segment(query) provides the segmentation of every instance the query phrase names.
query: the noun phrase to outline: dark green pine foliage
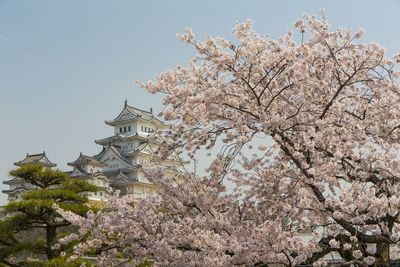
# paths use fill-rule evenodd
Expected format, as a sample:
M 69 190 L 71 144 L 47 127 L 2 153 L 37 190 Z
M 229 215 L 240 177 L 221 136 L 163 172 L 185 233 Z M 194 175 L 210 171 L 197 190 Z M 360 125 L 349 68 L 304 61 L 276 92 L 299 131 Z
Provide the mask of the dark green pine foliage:
M 85 204 L 89 201 L 84 193 L 97 191 L 97 187 L 81 180 L 71 178 L 65 173 L 59 170 L 48 169 L 36 164 L 29 164 L 10 171 L 10 175 L 14 177 L 20 177 L 37 188 L 23 193 L 20 200 L 9 202 L 4 208 L 7 215 L 0 223 L 0 266 L 45 266 L 59 257 L 62 251 L 66 251 L 71 248 L 66 247 L 54 248 L 59 238 L 64 236 L 74 230 L 67 221 L 62 218 L 53 208 L 53 204 L 57 204 L 61 208 L 84 216 L 90 208 Z

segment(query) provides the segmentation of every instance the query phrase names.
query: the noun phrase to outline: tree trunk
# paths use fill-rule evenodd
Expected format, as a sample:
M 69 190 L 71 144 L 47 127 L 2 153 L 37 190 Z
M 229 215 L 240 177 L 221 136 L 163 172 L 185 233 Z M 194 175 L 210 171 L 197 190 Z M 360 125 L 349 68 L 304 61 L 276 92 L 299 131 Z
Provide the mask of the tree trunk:
M 380 256 L 376 258 L 376 262 L 375 262 L 374 266 L 378 267 L 389 266 L 390 264 L 390 245 L 388 244 L 377 244 L 377 251 L 382 251 L 382 253 L 380 253 Z
M 46 228 L 46 253 L 47 257 L 49 260 L 57 256 L 55 252 L 55 251 L 52 250 L 52 246 L 55 244 L 56 240 L 56 233 L 57 229 L 56 227 L 47 225 Z

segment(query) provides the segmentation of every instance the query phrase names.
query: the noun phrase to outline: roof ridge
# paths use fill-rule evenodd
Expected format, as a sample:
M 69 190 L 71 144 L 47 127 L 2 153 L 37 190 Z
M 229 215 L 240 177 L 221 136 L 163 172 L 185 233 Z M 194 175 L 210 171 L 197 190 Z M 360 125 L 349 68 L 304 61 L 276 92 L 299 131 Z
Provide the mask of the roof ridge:
M 82 154 L 82 156 L 88 158 L 93 159 L 97 159 L 93 156 L 89 156 L 89 155 Z
M 26 157 L 42 156 L 45 156 L 45 152 L 41 152 L 43 153 L 31 154 L 27 153 Z
M 149 111 L 142 109 L 138 108 L 128 105 L 126 106 L 129 108 L 130 108 L 140 111 L 150 114 L 153 116 L 153 112 L 152 114 L 151 110 Z
M 104 146 L 102 152 L 99 153 L 98 156 L 103 153 L 102 157 L 104 154 L 107 150 L 107 149 L 111 149 L 119 158 L 130 166 L 135 167 L 137 166 L 128 160 L 130 159 L 126 157 L 120 153 L 120 152 L 115 145 L 109 144 L 106 146 Z M 102 158 L 96 158 L 98 161 L 102 163 L 100 160 Z M 103 152 L 104 150 L 104 153 Z
M 116 147 L 116 145 L 110 145 L 109 147 L 116 152 L 116 153 L 121 159 L 127 163 L 132 166 L 134 166 L 129 160 L 129 159 L 125 157 L 125 156 L 120 153 Z
M 86 155 L 81 152 L 80 153 L 78 157 L 78 158 L 71 162 L 67 163 L 67 165 L 72 166 L 80 165 L 79 164 L 79 162 L 86 162 L 88 161 L 92 163 L 102 164 L 96 156 L 92 156 Z

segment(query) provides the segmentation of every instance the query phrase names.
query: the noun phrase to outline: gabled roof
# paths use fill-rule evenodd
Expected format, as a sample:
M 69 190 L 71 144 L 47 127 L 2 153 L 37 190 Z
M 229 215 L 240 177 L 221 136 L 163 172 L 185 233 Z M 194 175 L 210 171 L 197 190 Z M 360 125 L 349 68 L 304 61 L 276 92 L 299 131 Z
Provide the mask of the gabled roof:
M 136 149 L 126 154 L 128 155 L 137 154 L 135 153 L 140 153 L 145 154 L 149 156 L 156 156 L 152 153 L 148 153 L 150 152 L 145 151 L 146 147 L 150 146 L 149 145 L 148 142 L 144 142 L 140 143 Z
M 123 184 L 128 184 L 133 182 L 128 176 L 123 173 L 124 172 L 119 171 L 114 177 L 110 177 L 111 180 L 110 185 Z
M 13 177 L 12 179 L 3 181 L 3 185 L 4 184 L 10 185 L 14 183 L 19 183 L 24 182 L 26 181 L 22 178 L 18 177 Z
M 74 178 L 80 177 L 78 178 L 88 178 L 97 179 L 108 180 L 108 177 L 104 175 L 100 172 L 90 173 L 87 172 L 82 168 L 78 166 L 75 166 L 73 170 L 74 171 L 69 172 L 69 175 Z
M 14 163 L 14 165 L 19 166 L 23 166 L 21 165 L 36 163 L 34 164 L 39 164 L 45 167 L 56 167 L 57 165 L 51 162 L 47 157 L 44 151 L 42 152 L 44 153 L 36 154 L 30 154 L 32 155 L 27 154 L 25 158 L 22 160 Z
M 104 122 L 108 125 L 113 126 L 114 126 L 120 123 L 137 120 L 138 119 L 142 119 L 148 121 L 154 120 L 158 122 L 159 124 L 163 125 L 163 122 L 161 121 L 153 115 L 152 109 L 150 107 L 150 111 L 147 111 L 133 107 L 128 105 L 126 99 L 123 110 L 120 113 L 114 120 L 109 120 Z
M 108 153 L 112 153 L 114 156 L 122 161 L 130 167 L 136 167 L 129 159 L 122 155 L 120 147 L 119 147 L 115 145 L 106 145 L 101 152 L 97 155 L 95 157 L 98 161 L 103 162 L 105 161 L 104 156 L 105 155 Z
M 99 162 L 101 158 L 102 158 L 106 151 L 106 146 L 103 146 L 102 152 L 101 150 L 97 155 L 94 155 L 95 159 L 96 158 Z
M 73 170 L 69 175 L 72 177 L 77 177 L 88 176 L 89 174 L 83 169 L 78 166 L 75 166 Z
M 86 164 L 90 165 L 99 166 L 101 167 L 105 165 L 104 164 L 98 161 L 99 160 L 95 157 L 87 156 L 80 153 L 79 157 L 73 162 L 68 163 L 69 166 L 81 166 Z

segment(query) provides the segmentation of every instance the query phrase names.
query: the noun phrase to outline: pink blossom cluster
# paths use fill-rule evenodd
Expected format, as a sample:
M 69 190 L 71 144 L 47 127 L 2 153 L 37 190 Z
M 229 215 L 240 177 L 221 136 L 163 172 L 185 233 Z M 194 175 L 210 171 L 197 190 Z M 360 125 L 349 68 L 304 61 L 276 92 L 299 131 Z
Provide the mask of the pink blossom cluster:
M 190 28 L 178 38 L 195 48 L 198 54 L 186 68 L 178 67 L 160 74 L 155 80 L 141 85 L 150 92 L 164 94 L 164 119 L 171 121 L 171 128 L 164 136 L 166 152 L 187 155 L 194 160 L 201 149 L 211 150 L 220 143 L 224 144 L 221 152 L 207 169 L 204 177 L 189 173 L 178 173 L 172 177 L 165 175 L 159 170 L 150 171 L 147 178 L 159 187 L 159 196 L 142 200 L 116 196 L 109 202 L 109 208 L 85 219 L 61 211 L 64 217 L 81 228 L 80 235 L 86 239 L 76 247 L 76 254 L 82 255 L 94 247 L 100 252 L 99 260 L 104 265 L 126 260 L 128 264 L 142 262 L 147 259 L 166 266 L 223 266 L 280 263 L 291 266 L 301 263 L 312 263 L 322 267 L 324 256 L 332 252 L 338 253 L 345 262 L 366 265 L 384 261 L 390 246 L 392 258 L 398 258 L 400 193 L 400 167 L 397 155 L 400 138 L 400 88 L 398 81 L 398 55 L 393 59 L 385 57 L 384 49 L 376 43 L 359 43 L 364 30 L 353 32 L 349 29 L 331 29 L 327 19 L 306 15 L 294 23 L 300 39 L 291 31 L 277 39 L 261 36 L 253 29 L 251 21 L 236 26 L 233 34 L 238 41 L 234 42 L 221 38 L 206 37 L 204 41 L 196 41 Z M 316 232 L 312 241 L 304 242 L 298 237 L 299 232 Z M 227 190 L 223 184 L 228 180 L 236 184 L 233 190 Z
M 226 188 L 218 181 L 214 181 L 207 178 L 184 174 L 178 174 L 173 177 L 164 176 L 162 172 L 154 170 L 148 174 L 149 179 L 160 186 L 159 196 L 145 199 L 136 199 L 131 196 L 121 196 L 115 195 L 110 201 L 107 209 L 84 218 L 69 212 L 58 210 L 64 217 L 78 227 L 80 236 L 73 234 L 60 241 L 62 244 L 82 238 L 82 242 L 75 246 L 75 256 L 84 256 L 88 251 L 97 250 L 101 252 L 98 258 L 100 266 L 109 266 L 118 262 L 123 262 L 128 266 L 149 260 L 154 261 L 161 265 L 186 266 L 196 265 L 207 266 L 240 265 L 247 264 L 251 262 L 285 262 L 289 256 L 294 263 L 304 261 L 312 252 L 318 250 L 314 244 L 307 244 L 295 237 L 291 231 L 286 231 L 286 221 L 254 221 L 248 216 L 253 212 L 250 207 L 239 205 L 233 197 L 224 194 Z M 298 248 L 302 248 L 302 252 L 298 253 Z M 265 251 L 260 255 L 259 251 Z

